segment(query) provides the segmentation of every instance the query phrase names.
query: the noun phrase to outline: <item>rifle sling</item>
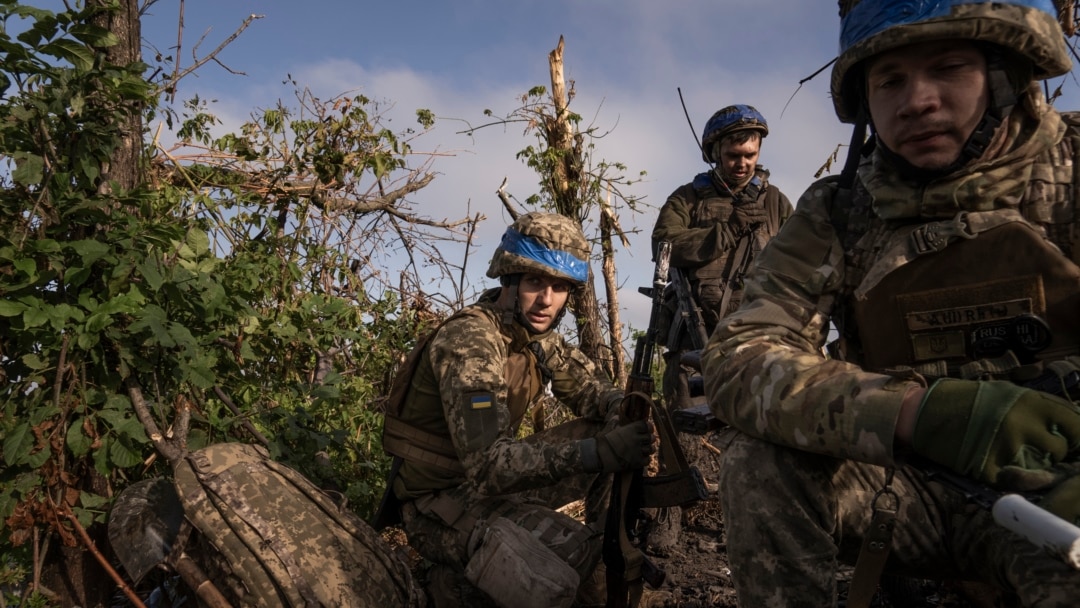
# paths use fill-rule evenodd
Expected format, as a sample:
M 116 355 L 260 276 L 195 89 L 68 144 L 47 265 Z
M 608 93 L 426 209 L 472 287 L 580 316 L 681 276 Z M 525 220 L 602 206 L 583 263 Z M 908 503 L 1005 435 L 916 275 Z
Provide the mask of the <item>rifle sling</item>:
M 630 505 L 635 489 L 641 482 L 641 470 L 618 473 L 614 476 L 602 547 L 602 556 L 606 569 L 607 597 L 606 608 L 636 608 L 640 602 L 643 586 L 642 566 L 645 558 L 641 550 L 631 542 L 627 533 L 627 520 L 636 516 L 639 505 Z
M 717 312 L 721 317 L 725 316 L 730 312 L 728 309 L 736 281 L 741 281 L 749 267 L 751 259 L 751 244 L 754 240 L 754 232 L 748 232 L 739 239 L 735 253 L 729 258 L 739 264 L 725 275 L 725 286 Z
M 873 514 L 869 529 L 865 533 L 850 583 L 846 604 L 847 608 L 869 608 L 877 589 L 890 552 L 894 527 L 899 504 L 899 497 L 891 490 L 891 481 L 895 470 L 887 469 L 885 485 L 875 496 L 872 504 Z M 878 501 L 887 496 L 892 499 L 891 509 L 881 505 Z

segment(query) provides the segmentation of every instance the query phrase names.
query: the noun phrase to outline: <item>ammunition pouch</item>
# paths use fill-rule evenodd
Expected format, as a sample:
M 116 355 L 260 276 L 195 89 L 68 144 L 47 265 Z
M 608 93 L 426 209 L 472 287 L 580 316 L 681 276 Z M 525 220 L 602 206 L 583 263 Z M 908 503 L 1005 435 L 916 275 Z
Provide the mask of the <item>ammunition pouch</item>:
M 485 525 L 477 526 L 469 540 L 470 557 L 465 569 L 465 576 L 468 581 L 488 595 L 502 608 L 516 608 L 528 606 L 547 607 L 569 607 L 573 603 L 580 581 L 578 573 L 527 530 L 502 517 L 498 517 Z

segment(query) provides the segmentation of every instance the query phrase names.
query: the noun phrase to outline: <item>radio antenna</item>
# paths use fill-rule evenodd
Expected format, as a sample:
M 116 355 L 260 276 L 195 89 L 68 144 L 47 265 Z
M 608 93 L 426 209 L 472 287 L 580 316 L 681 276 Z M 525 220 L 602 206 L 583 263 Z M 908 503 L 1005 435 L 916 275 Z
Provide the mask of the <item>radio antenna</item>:
M 697 146 L 704 156 L 704 151 L 700 141 L 698 138 L 697 132 L 692 123 L 692 121 L 687 109 L 683 96 L 681 92 L 681 87 L 677 87 L 677 90 L 682 108 L 692 133 L 692 136 Z

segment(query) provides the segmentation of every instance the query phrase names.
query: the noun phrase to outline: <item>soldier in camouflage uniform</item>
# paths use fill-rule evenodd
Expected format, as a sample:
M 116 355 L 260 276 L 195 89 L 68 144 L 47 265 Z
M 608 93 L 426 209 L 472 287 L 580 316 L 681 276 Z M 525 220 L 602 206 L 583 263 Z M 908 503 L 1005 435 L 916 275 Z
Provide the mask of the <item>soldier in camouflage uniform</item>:
M 716 166 L 708 171 L 697 174 L 692 182 L 680 186 L 669 196 L 659 212 L 652 234 L 653 250 L 662 240 L 671 242 L 670 264 L 688 279 L 691 297 L 700 309 L 706 337 L 712 332 L 720 318 L 737 308 L 741 299 L 743 278 L 752 260 L 793 211 L 789 200 L 777 187 L 769 183 L 769 171 L 758 163 L 762 142 L 769 132 L 765 118 L 752 105 L 738 104 L 720 109 L 710 118 L 703 130 L 701 145 L 703 161 Z M 669 408 L 682 409 L 690 405 L 686 371 L 679 363 L 682 353 L 691 350 L 700 350 L 703 345 L 695 345 L 690 333 L 696 329 L 674 319 L 666 336 L 665 371 L 663 382 L 664 397 Z M 673 312 L 678 306 L 674 290 L 669 288 L 665 296 L 665 305 Z
M 874 495 L 889 483 L 899 502 L 886 570 L 931 578 L 986 581 L 1027 606 L 1075 606 L 1080 596 L 1080 572 L 1006 529 L 958 494 L 925 477 L 911 462 L 919 458 L 1000 490 L 1039 490 L 1041 506 L 1071 522 L 1080 516 L 1080 478 L 1075 475 L 1080 447 L 1080 409 L 1040 388 L 1065 389 L 1080 355 L 1080 267 L 1080 209 L 1077 204 L 1080 117 L 1055 111 L 1043 97 L 1038 80 L 1067 73 L 1071 62 L 1051 0 L 897 2 L 886 0 L 843 0 L 840 54 L 832 72 L 832 96 L 840 120 L 871 125 L 872 135 L 850 172 L 812 184 L 779 234 L 760 255 L 745 288 L 742 306 L 718 327 L 703 354 L 706 389 L 714 415 L 737 429 L 724 451 L 720 490 L 733 575 L 742 606 L 828 606 L 837 602 L 836 563 L 853 561 L 869 528 Z M 839 332 L 828 357 L 822 355 L 833 322 Z
M 424 347 L 398 417 L 388 416 L 383 446 L 403 460 L 391 490 L 402 503 L 402 516 L 409 541 L 424 557 L 465 578 L 501 606 L 569 606 L 581 581 L 589 581 L 600 559 L 603 523 L 598 521 L 612 472 L 642 467 L 654 451 L 652 423 L 616 424 L 616 410 L 624 394 L 594 364 L 555 331 L 571 293 L 588 281 L 589 247 L 578 225 L 557 214 L 531 213 L 522 216 L 506 231 L 486 273 L 502 283 L 442 324 Z M 568 423 L 521 439 L 518 432 L 527 411 L 550 394 L 579 417 Z M 586 515 L 584 524 L 553 508 L 586 497 Z M 438 605 L 454 605 L 453 598 L 436 595 Z
M 769 181 L 769 171 L 758 163 L 763 140 L 768 134 L 768 125 L 763 115 L 751 105 L 738 104 L 725 107 L 712 114 L 702 131 L 701 148 L 703 161 L 715 166 L 673 191 L 661 208 L 651 236 L 654 252 L 661 241 L 671 242 L 670 266 L 682 276 L 673 278 L 683 282 L 692 301 L 679 303 L 675 280 L 669 285 L 664 298 L 669 317 L 663 320 L 658 337 L 666 348 L 662 390 L 668 411 L 682 410 L 702 402 L 700 375 L 692 366 L 681 364 L 684 353 L 699 352 L 722 316 L 736 309 L 741 301 L 743 277 L 755 257 L 793 211 L 788 198 Z M 648 536 L 648 550 L 662 555 L 677 544 L 681 529 L 681 508 L 667 508 L 655 512 L 656 525 Z M 696 466 L 708 482 L 714 483 L 718 472 L 715 456 L 702 447 L 699 436 L 682 436 L 679 441 L 688 461 Z M 700 310 L 700 320 L 680 316 L 691 307 Z

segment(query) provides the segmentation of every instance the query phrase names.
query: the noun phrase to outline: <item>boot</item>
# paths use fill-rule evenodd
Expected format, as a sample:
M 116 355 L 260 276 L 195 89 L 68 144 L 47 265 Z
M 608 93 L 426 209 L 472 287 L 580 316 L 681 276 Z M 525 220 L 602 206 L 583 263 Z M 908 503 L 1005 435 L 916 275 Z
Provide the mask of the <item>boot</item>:
M 682 526 L 682 509 L 678 507 L 663 507 L 665 508 L 650 509 L 653 521 L 649 523 L 644 550 L 648 554 L 666 558 L 679 542 Z

